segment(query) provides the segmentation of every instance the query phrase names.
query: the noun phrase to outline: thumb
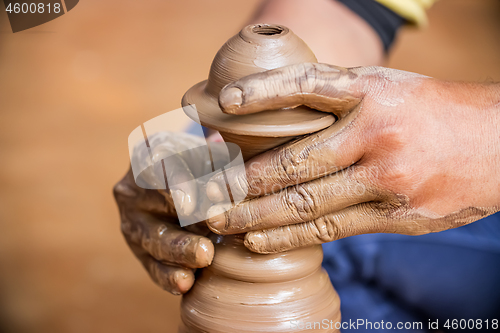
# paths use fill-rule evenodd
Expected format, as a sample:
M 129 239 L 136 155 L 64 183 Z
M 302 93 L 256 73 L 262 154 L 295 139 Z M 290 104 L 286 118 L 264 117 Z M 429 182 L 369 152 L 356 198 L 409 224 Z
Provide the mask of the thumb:
M 219 105 L 224 113 L 242 115 L 283 108 L 292 108 L 302 105 L 324 112 L 331 112 L 340 118 L 359 104 L 363 96 L 362 92 L 355 87 L 359 77 L 353 70 L 327 64 L 307 63 L 301 63 L 250 75 L 227 85 L 223 88 L 219 96 Z

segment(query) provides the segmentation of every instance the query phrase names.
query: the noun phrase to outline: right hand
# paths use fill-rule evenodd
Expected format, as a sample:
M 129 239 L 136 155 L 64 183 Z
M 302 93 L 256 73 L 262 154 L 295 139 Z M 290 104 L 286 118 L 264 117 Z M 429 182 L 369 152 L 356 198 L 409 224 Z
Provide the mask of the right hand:
M 131 168 L 124 177 L 114 188 L 114 195 L 120 211 L 121 225 L 122 232 L 130 248 L 143 265 L 155 283 L 171 293 L 176 295 L 186 293 L 193 285 L 195 278 L 194 273 L 195 269 L 206 267 L 211 263 L 214 253 L 214 247 L 210 239 L 206 237 L 211 233 L 203 222 L 180 228 L 177 215 L 170 190 L 154 190 L 141 188 L 136 184 Z M 182 177 L 187 180 L 192 179 L 199 173 L 203 171 L 200 163 L 192 163 L 196 158 L 187 154 L 175 160 L 169 159 L 169 163 L 176 164 L 167 166 L 167 172 L 176 172 L 176 177 Z M 183 133 L 174 135 L 153 136 L 152 140 L 162 140 L 153 155 L 161 160 L 161 155 L 172 150 L 182 151 L 185 140 L 199 140 L 199 138 Z M 183 202 L 181 214 L 188 215 L 192 214 L 198 197 L 196 187 L 185 186 L 179 191 L 172 191 Z M 141 176 L 142 180 L 150 184 L 155 182 L 155 171 L 147 170 Z M 145 152 L 135 148 L 134 153 L 135 157 Z
M 246 200 L 228 210 L 221 210 L 214 206 L 211 212 L 224 212 L 210 215 L 208 222 L 214 232 L 222 234 L 246 233 L 245 244 L 250 250 L 261 253 L 273 253 L 368 233 L 392 233 L 418 235 L 455 228 L 500 211 L 500 85 L 441 81 L 416 74 L 382 67 L 360 67 L 348 69 L 325 64 L 308 63 L 292 65 L 247 76 L 224 87 L 219 96 L 219 104 L 225 113 L 241 115 L 306 105 L 314 109 L 335 114 L 339 120 L 329 127 L 258 155 L 246 162 L 246 167 L 216 175 L 207 185 L 208 195 L 214 202 L 227 202 L 225 187 L 228 179 L 234 196 L 242 192 L 248 195 Z

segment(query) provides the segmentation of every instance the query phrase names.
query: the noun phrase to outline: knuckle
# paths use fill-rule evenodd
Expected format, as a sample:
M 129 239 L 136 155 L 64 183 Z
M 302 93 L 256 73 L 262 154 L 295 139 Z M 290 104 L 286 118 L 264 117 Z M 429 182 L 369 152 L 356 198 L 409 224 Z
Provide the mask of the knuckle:
M 236 87 L 242 90 L 243 98 L 243 104 L 247 104 L 257 100 L 271 96 L 276 93 L 276 81 L 280 80 L 279 74 L 271 76 L 269 73 L 258 73 L 249 76 L 249 77 L 239 80 L 235 86 Z
M 120 225 L 120 229 L 122 233 L 123 234 L 127 236 L 131 234 L 131 225 L 129 221 L 125 220 L 122 217 Z
M 137 228 L 135 228 L 133 224 L 130 220 L 126 218 L 122 218 L 120 226 L 120 229 L 123 235 L 129 240 L 137 244 L 141 237 L 139 236 L 137 232 Z
M 175 282 L 172 276 L 166 272 L 164 270 L 161 263 L 151 258 L 147 265 L 147 269 L 153 282 L 154 282 L 163 289 L 175 295 L 180 295 L 180 293 L 175 286 Z
M 316 232 L 316 238 L 322 242 L 329 242 L 341 238 L 340 235 L 338 224 L 336 220 L 330 216 L 324 216 L 314 220 L 314 225 Z
M 129 191 L 129 189 L 127 185 L 123 181 L 118 182 L 113 188 L 113 194 L 116 202 L 117 201 L 118 202 L 119 201 L 121 197 L 126 196 L 126 195 Z
M 312 93 L 315 89 L 317 80 L 318 72 L 317 68 L 315 64 L 309 63 L 301 64 L 294 67 L 295 71 L 296 71 L 294 75 L 297 86 L 300 92 L 307 93 Z
M 298 185 L 292 188 L 285 188 L 285 199 L 286 205 L 291 211 L 294 215 L 298 217 L 300 221 L 306 221 L 310 220 L 311 216 L 315 216 L 318 210 L 316 206 L 314 195 L 311 193 L 307 187 Z
M 247 195 L 249 191 L 249 184 L 245 172 L 238 172 L 235 177 L 235 183 L 236 187 L 231 189 L 236 193 L 232 193 L 233 195 L 234 200 L 243 200 Z
M 255 206 L 250 203 L 241 207 L 241 211 L 236 214 L 231 214 L 231 215 L 227 212 L 224 214 L 226 226 L 231 226 L 234 228 L 240 228 L 243 230 L 247 230 L 260 224 L 262 219 L 262 216 L 260 208 L 258 205 Z M 229 228 L 225 228 L 226 230 Z
M 117 183 L 113 188 L 113 194 L 116 202 L 119 202 L 126 197 L 132 198 L 137 196 L 136 192 L 132 186 L 130 186 L 130 178 L 131 176 L 129 171 L 126 176 Z
M 275 166 L 276 170 L 275 174 L 276 174 L 278 178 L 278 182 L 283 185 L 297 182 L 299 177 L 298 169 L 292 157 L 291 150 L 286 148 L 284 148 L 279 150 L 278 154 L 274 156 L 275 161 L 272 161 L 272 165 Z
M 165 238 L 166 237 L 168 233 L 168 229 L 166 225 L 164 224 L 160 224 L 156 229 L 156 237 L 159 239 Z
M 135 220 L 135 221 L 129 218 L 124 216 L 121 220 L 120 228 L 122 233 L 127 239 L 133 243 L 138 244 L 143 244 L 144 240 L 149 238 L 149 233 L 143 229 L 142 224 L 141 226 L 139 221 Z
M 121 193 L 120 194 L 121 190 L 121 186 L 120 183 L 122 182 L 120 182 L 116 184 L 115 185 L 113 188 L 113 195 L 115 199 L 115 201 L 118 201 L 118 197 L 119 197 Z

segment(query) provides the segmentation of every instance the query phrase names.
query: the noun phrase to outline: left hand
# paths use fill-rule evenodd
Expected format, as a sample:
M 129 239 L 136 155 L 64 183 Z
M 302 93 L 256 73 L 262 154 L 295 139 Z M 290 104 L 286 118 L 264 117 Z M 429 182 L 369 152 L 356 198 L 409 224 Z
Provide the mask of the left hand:
M 198 187 L 190 181 L 211 170 L 210 164 L 200 163 L 205 159 L 197 155 L 198 150 L 189 148 L 206 144 L 203 139 L 186 133 L 173 133 L 163 132 L 148 137 L 151 146 L 146 146 L 145 141 L 135 147 L 131 163 L 137 167 L 136 172 L 143 171 L 134 177 L 132 167 L 123 178 L 114 188 L 114 194 L 120 212 L 121 230 L 129 247 L 145 268 L 153 281 L 166 291 L 176 295 L 186 293 L 195 282 L 195 270 L 210 265 L 214 255 L 214 247 L 209 237 L 210 232 L 203 223 L 193 224 L 181 229 L 178 216 L 193 216 L 201 205 Z M 167 178 L 180 181 L 174 190 L 165 180 L 163 171 L 168 174 Z M 153 162 L 153 166 L 145 167 L 149 161 Z M 178 212 L 174 203 L 174 196 L 177 202 Z M 149 160 L 146 158 L 150 153 L 153 157 Z M 164 160 L 167 155 L 172 157 Z

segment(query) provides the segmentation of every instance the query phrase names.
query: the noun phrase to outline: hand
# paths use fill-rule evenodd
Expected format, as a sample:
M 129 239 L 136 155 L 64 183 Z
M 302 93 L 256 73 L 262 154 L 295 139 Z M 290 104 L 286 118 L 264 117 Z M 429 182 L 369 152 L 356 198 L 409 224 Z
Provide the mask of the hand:
M 467 224 L 498 211 L 500 204 L 500 86 L 442 81 L 411 73 L 379 67 L 361 67 L 348 69 L 322 64 L 299 64 L 248 76 L 225 87 L 218 98 L 225 113 L 246 114 L 273 109 L 303 105 L 336 115 L 339 119 L 331 127 L 301 138 L 255 157 L 246 163 L 246 174 L 226 170 L 227 179 L 249 193 L 248 200 L 223 213 L 209 218 L 208 224 L 212 231 L 222 234 L 246 233 L 245 244 L 252 251 L 263 253 L 277 252 L 365 233 L 395 233 L 416 235 L 439 231 Z M 221 202 L 224 198 L 220 188 L 224 182 L 222 175 L 215 175 L 207 186 L 207 194 L 212 201 Z
M 195 278 L 194 273 L 195 269 L 206 267 L 211 263 L 214 253 L 214 247 L 210 239 L 206 237 L 210 232 L 202 222 L 182 228 L 179 226 L 177 214 L 192 215 L 198 200 L 197 187 L 183 184 L 176 191 L 145 189 L 136 185 L 131 169 L 125 176 L 114 188 L 114 195 L 120 211 L 121 223 L 121 230 L 130 248 L 146 269 L 155 283 L 173 294 L 179 294 L 187 292 L 193 285 Z M 162 160 L 165 155 L 184 150 L 186 140 L 201 140 L 188 134 L 167 134 L 163 133 L 149 138 L 151 144 L 155 139 L 161 143 L 154 145 L 153 156 L 154 162 Z M 178 158 L 169 158 L 165 170 L 174 173 L 178 179 L 187 180 L 195 179 L 197 173 L 203 173 L 203 163 L 195 163 L 196 157 L 188 153 Z M 162 180 L 163 170 L 159 173 L 147 168 L 140 176 L 137 181 L 145 187 L 157 186 Z M 147 159 L 143 156 L 149 152 L 144 145 L 135 148 L 133 162 L 141 163 Z M 177 197 L 175 202 L 182 202 L 181 212 L 176 212 L 173 200 L 172 193 Z

